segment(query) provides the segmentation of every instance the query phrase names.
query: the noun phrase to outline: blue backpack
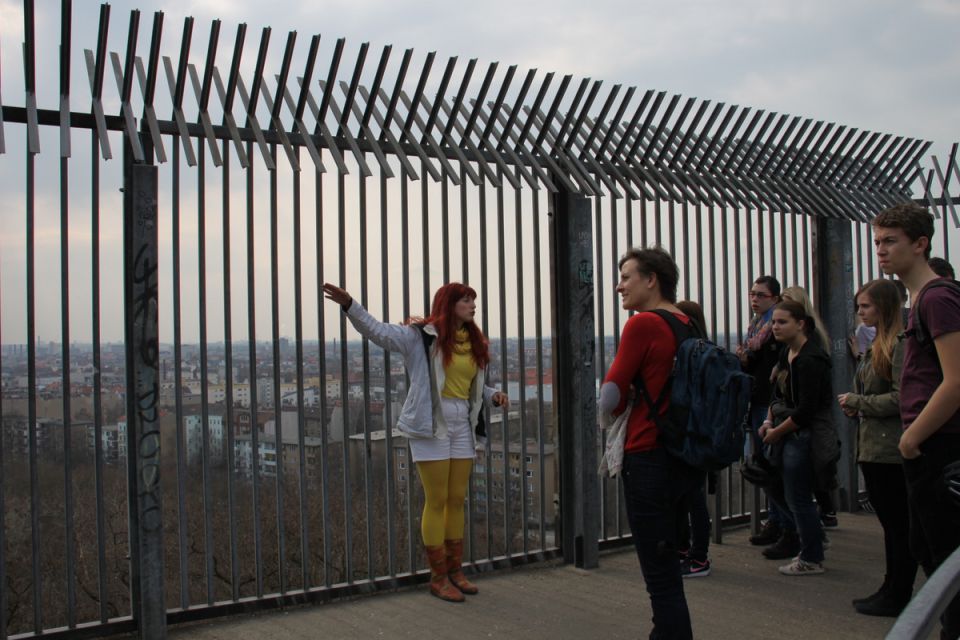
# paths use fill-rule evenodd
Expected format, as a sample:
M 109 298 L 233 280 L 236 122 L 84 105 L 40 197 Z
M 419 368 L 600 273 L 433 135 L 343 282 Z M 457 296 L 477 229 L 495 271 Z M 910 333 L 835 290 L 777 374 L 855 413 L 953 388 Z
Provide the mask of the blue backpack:
M 751 396 L 751 377 L 743 372 L 737 357 L 706 339 L 702 328 L 684 324 L 667 310 L 652 310 L 669 325 L 678 344 L 673 369 L 658 398 L 653 401 L 640 375 L 634 382 L 650 411 L 649 416 L 658 427 L 660 444 L 671 454 L 693 467 L 706 471 L 717 471 L 740 459 L 743 452 Z M 669 403 L 665 412 L 660 414 L 665 401 Z

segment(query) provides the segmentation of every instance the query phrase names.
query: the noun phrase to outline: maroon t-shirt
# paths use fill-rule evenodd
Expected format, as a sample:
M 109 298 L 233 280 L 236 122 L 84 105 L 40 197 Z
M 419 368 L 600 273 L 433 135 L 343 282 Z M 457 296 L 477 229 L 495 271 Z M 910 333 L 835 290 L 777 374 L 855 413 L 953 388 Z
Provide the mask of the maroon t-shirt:
M 910 330 L 915 326 L 917 308 L 916 304 L 909 315 L 900 390 L 900 410 L 904 428 L 909 427 L 920 413 L 942 381 L 943 377 L 935 347 L 931 344 L 925 347 L 920 345 Z M 950 288 L 941 286 L 927 290 L 929 283 L 918 295 L 919 304 L 931 340 L 946 334 L 960 331 L 960 295 Z M 960 433 L 960 410 L 941 426 L 937 433 Z

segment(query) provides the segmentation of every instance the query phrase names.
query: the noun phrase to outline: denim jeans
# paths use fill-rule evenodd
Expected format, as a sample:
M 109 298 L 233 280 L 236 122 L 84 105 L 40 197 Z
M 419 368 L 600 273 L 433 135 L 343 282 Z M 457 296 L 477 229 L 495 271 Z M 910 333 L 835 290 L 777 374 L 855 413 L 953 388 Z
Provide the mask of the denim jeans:
M 689 613 L 685 597 L 677 548 L 681 519 L 687 517 L 686 508 L 693 493 L 703 483 L 703 474 L 671 456 L 662 447 L 651 451 L 624 454 L 622 472 L 626 509 L 630 527 L 653 612 L 653 629 L 649 637 L 653 640 L 685 640 L 693 638 Z
M 771 487 L 771 498 L 795 523 L 800 539 L 801 547 L 800 558 L 810 562 L 822 562 L 824 557 L 822 531 L 819 513 L 813 498 L 815 484 L 811 446 L 811 433 L 809 429 L 802 429 L 786 435 L 783 439 L 782 481 Z
M 938 434 L 927 439 L 920 447 L 922 454 L 914 459 L 904 460 L 903 469 L 906 480 L 909 510 L 909 541 L 911 552 L 929 577 L 960 544 L 960 514 L 950 498 L 943 482 L 943 470 L 946 465 L 960 459 L 960 434 Z M 953 599 L 941 618 L 942 626 L 941 638 L 960 638 L 960 595 Z
M 763 446 L 762 439 L 759 435 L 759 430 L 763 423 L 767 418 L 769 405 L 752 405 L 750 411 L 750 424 L 751 430 L 748 441 L 747 446 L 752 448 L 751 454 L 759 454 L 763 452 Z M 779 526 L 782 529 L 792 531 L 796 528 L 792 519 L 780 509 L 772 499 L 768 491 L 768 521 Z

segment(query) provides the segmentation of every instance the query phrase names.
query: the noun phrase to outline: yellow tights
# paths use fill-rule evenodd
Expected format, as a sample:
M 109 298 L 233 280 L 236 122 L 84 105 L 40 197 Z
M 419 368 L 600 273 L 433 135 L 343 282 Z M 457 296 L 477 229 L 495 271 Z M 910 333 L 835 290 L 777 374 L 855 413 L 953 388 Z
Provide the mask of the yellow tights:
M 421 530 L 423 541 L 426 546 L 437 546 L 443 544 L 446 539 L 454 540 L 463 539 L 464 523 L 464 505 L 473 459 L 449 459 L 447 460 L 424 461 L 416 463 L 425 494 L 425 502 L 422 515 Z

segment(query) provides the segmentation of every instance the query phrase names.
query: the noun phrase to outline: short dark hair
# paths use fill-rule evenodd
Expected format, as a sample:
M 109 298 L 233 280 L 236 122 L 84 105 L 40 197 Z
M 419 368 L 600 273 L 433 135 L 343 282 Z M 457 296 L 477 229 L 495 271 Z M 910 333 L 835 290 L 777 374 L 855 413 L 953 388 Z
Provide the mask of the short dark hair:
M 649 275 L 656 275 L 661 297 L 671 303 L 676 303 L 676 291 L 679 278 L 679 270 L 671 255 L 660 246 L 649 248 L 631 248 L 621 257 L 618 263 L 618 268 L 622 269 L 624 264 L 630 260 L 636 260 L 638 272 Z
M 947 260 L 939 257 L 933 257 L 928 259 L 928 264 L 933 271 L 939 276 L 945 278 L 956 279 L 954 268 Z
M 770 275 L 764 275 L 757 278 L 754 282 L 754 284 L 758 284 L 767 287 L 773 297 L 778 297 L 781 295 L 781 285 L 777 279 Z
M 932 241 L 934 234 L 934 217 L 924 206 L 911 202 L 905 202 L 890 207 L 882 211 L 873 219 L 872 224 L 874 228 L 893 228 L 902 229 L 909 239 L 914 242 L 923 237 L 928 238 L 928 245 L 924 254 L 926 259 L 930 259 Z

